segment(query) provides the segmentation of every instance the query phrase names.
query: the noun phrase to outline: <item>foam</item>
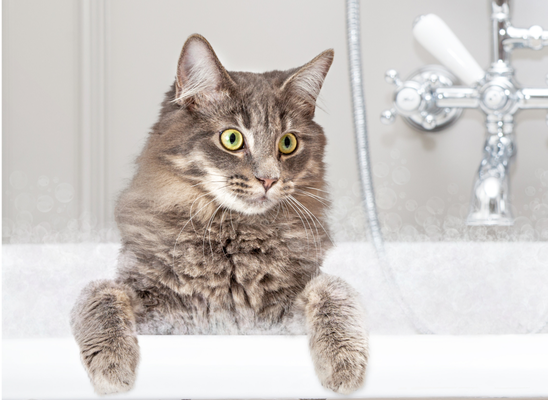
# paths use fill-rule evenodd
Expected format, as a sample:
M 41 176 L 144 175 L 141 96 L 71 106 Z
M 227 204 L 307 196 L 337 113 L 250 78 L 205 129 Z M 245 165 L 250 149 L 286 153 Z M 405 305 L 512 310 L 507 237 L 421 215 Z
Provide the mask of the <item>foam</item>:
M 367 325 L 373 334 L 411 334 L 417 332 L 396 299 L 400 295 L 414 314 L 430 331 L 440 334 L 520 334 L 538 330 L 548 334 L 548 242 L 438 242 L 386 243 L 386 251 L 390 259 L 398 292 L 388 283 L 370 244 L 365 242 L 342 242 L 328 254 L 323 270 L 347 280 L 359 291 L 367 312 Z M 90 280 L 114 277 L 119 244 L 114 243 L 80 243 L 76 244 L 12 244 L 3 246 L 3 333 L 5 338 L 34 337 L 70 337 L 69 312 L 79 292 Z

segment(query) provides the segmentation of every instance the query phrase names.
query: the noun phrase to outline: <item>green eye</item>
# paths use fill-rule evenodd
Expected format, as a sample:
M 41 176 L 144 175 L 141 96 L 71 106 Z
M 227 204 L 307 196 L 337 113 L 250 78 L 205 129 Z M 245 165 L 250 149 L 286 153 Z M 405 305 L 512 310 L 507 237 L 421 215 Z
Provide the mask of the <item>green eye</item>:
M 295 136 L 291 133 L 285 133 L 287 134 L 283 135 L 279 142 L 278 147 L 281 153 L 285 154 L 289 154 L 291 153 L 296 149 L 297 145 L 297 140 Z
M 221 133 L 220 140 L 223 146 L 227 149 L 233 151 L 238 150 L 242 147 L 244 142 L 242 134 L 238 130 L 234 129 L 227 129 Z

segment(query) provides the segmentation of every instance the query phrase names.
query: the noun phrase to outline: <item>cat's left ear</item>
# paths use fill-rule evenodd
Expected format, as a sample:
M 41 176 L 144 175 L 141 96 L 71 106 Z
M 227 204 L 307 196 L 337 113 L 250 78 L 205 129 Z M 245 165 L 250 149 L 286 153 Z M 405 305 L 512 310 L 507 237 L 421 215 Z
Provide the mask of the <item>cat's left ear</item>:
M 227 95 L 234 83 L 218 59 L 212 47 L 204 37 L 198 34 L 194 34 L 188 38 L 184 45 L 179 58 L 177 70 L 176 91 L 176 96 L 175 101 L 182 105 L 196 104 L 216 101 Z
M 304 112 L 313 117 L 316 106 L 316 102 L 326 76 L 333 61 L 334 53 L 334 49 L 328 49 L 320 54 L 311 61 L 298 69 L 282 84 L 282 91 L 288 92 L 293 97 L 297 98 Z

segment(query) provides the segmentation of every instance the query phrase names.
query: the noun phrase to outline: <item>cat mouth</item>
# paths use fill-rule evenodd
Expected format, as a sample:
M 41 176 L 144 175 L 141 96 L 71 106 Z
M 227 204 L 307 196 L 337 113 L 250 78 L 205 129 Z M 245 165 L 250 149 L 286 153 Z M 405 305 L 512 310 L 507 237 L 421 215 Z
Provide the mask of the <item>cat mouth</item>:
M 247 201 L 253 204 L 264 204 L 269 203 L 272 201 L 266 195 L 266 194 L 263 195 L 256 198 L 247 199 Z
M 233 198 L 229 207 L 233 210 L 249 215 L 261 214 L 264 213 L 276 205 L 279 201 L 275 198 L 273 198 L 265 193 L 260 194 L 256 193 L 253 195 L 244 196 L 240 195 L 236 195 L 236 199 Z

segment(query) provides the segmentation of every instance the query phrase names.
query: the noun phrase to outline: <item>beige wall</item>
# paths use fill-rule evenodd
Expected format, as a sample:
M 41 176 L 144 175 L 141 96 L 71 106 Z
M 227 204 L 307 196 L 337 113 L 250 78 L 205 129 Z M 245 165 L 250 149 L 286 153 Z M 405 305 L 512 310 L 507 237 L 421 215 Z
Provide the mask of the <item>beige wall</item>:
M 326 48 L 335 48 L 336 58 L 321 94 L 323 110 L 316 115 L 328 134 L 329 178 L 334 196 L 333 229 L 338 240 L 359 240 L 365 238 L 364 220 L 359 203 L 359 188 L 350 105 L 345 32 L 345 9 L 343 1 L 294 0 L 259 1 L 105 0 L 9 0 L 3 2 L 3 198 L 4 236 L 6 241 L 115 239 L 112 227 L 114 200 L 132 174 L 132 163 L 156 118 L 163 95 L 173 80 L 176 61 L 185 38 L 196 31 L 209 39 L 227 69 L 259 71 L 290 68 L 304 63 Z M 391 227 L 411 226 L 424 233 L 411 206 L 424 207 L 433 196 L 443 201 L 443 210 L 436 217 L 442 237 L 446 215 L 458 213 L 468 202 L 474 176 L 480 160 L 484 133 L 482 113 L 469 110 L 453 127 L 434 135 L 414 131 L 399 120 L 389 127 L 379 123 L 379 112 L 389 107 L 393 89 L 382 79 L 385 69 L 396 68 L 404 78 L 421 66 L 436 62 L 411 36 L 411 23 L 418 14 L 434 12 L 447 22 L 482 66 L 488 67 L 490 54 L 489 1 L 385 0 L 381 2 L 362 1 L 362 41 L 366 100 L 376 189 L 396 194 L 396 204 L 381 210 L 381 217 Z M 512 172 L 512 194 L 520 229 L 536 225 L 548 208 L 548 182 L 543 186 L 540 180 L 548 176 L 548 129 L 543 111 L 526 111 L 516 117 L 518 156 Z M 537 52 L 525 50 L 515 52 L 514 61 L 518 80 L 525 86 L 545 87 L 544 77 L 548 71 L 548 48 Z M 548 29 L 548 2 L 541 0 L 522 0 L 513 2 L 513 23 L 523 28 L 537 23 Z M 410 180 L 400 185 L 393 182 L 392 172 L 408 171 Z M 387 237 L 397 241 L 399 234 L 387 231 Z M 83 237 L 75 227 L 89 227 Z M 482 230 L 470 232 L 481 237 Z

